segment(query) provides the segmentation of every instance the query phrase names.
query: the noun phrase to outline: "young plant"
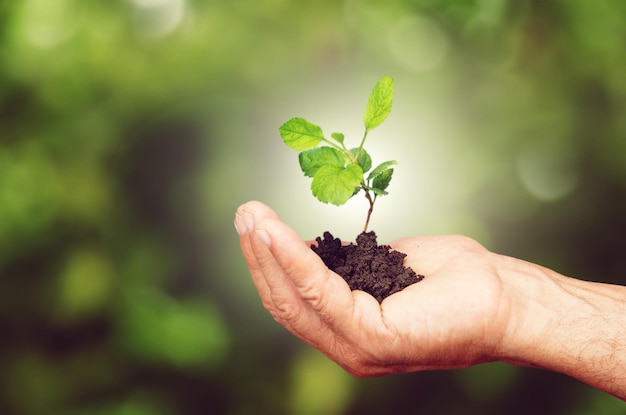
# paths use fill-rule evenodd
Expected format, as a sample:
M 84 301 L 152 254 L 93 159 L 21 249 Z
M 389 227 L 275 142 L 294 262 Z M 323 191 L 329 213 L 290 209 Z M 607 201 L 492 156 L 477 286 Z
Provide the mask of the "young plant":
M 397 161 L 387 161 L 372 169 L 372 159 L 363 147 L 369 132 L 381 124 L 387 117 L 391 111 L 394 88 L 393 78 L 386 76 L 379 80 L 371 92 L 364 114 L 364 134 L 358 147 L 349 149 L 344 143 L 344 133 L 332 133 L 330 139 L 325 137 L 320 127 L 300 117 L 291 118 L 278 129 L 286 145 L 299 151 L 299 164 L 304 174 L 312 178 L 311 189 L 314 196 L 323 203 L 329 203 L 339 206 L 363 190 L 369 203 L 369 207 L 363 232 L 367 230 L 376 200 L 380 196 L 388 194 L 386 190 L 393 175 L 393 166 Z M 318 147 L 321 142 L 328 145 Z

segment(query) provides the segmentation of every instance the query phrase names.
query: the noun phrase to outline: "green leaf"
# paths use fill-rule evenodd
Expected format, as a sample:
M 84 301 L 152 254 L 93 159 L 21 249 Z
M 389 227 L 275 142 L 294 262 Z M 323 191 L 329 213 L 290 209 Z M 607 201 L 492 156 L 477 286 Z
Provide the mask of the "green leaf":
M 319 168 L 312 181 L 311 188 L 314 196 L 323 203 L 330 203 L 338 206 L 347 202 L 353 195 L 357 186 L 362 182 L 363 176 L 363 172 L 359 165 L 354 164 L 350 164 L 345 167 L 346 168 L 334 165 L 325 165 Z
M 369 187 L 369 189 L 373 191 L 373 193 L 377 196 L 381 196 L 388 195 L 388 193 L 389 192 L 385 191 L 375 188 L 373 188 Z
M 314 177 L 320 167 L 327 165 L 334 165 L 343 168 L 346 163 L 346 156 L 340 151 L 330 147 L 320 147 L 304 151 L 299 154 L 299 160 L 300 166 L 304 174 L 309 177 Z
M 337 132 L 331 134 L 332 139 L 333 138 L 338 142 L 341 144 L 345 141 L 344 140 L 345 137 L 343 133 L 335 133 Z
M 365 112 L 364 119 L 364 123 L 366 130 L 370 130 L 380 125 L 387 117 L 391 111 L 392 105 L 392 100 L 394 92 L 394 86 L 393 77 L 385 76 L 379 80 L 371 92 Z
M 397 164 L 398 163 L 394 160 L 390 160 L 392 161 L 387 161 L 382 163 L 375 168 L 375 169 L 371 171 L 367 179 L 369 181 L 373 179 L 382 173 L 387 170 L 392 166 Z
M 358 151 L 357 164 L 361 167 L 364 173 L 370 170 L 372 165 L 372 161 L 370 156 L 362 147 L 359 152 L 358 148 L 354 148 L 349 151 L 352 157 L 356 156 Z
M 279 129 L 282 138 L 286 145 L 292 148 L 300 151 L 309 149 L 314 147 L 321 142 L 324 138 L 322 130 L 319 126 L 311 123 L 303 118 L 295 117 L 283 124 Z
M 394 169 L 387 169 L 382 172 L 373 179 L 372 186 L 373 191 L 378 195 L 382 195 L 387 194 L 386 190 L 391 180 L 393 173 Z

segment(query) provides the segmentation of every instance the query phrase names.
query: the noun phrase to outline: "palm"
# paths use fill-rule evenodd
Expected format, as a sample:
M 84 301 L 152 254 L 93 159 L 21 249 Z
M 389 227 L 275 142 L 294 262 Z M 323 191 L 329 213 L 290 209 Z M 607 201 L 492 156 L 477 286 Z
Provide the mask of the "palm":
M 437 362 L 436 367 L 441 368 L 444 360 L 449 367 L 463 366 L 486 359 L 484 347 L 496 341 L 493 328 L 499 323 L 498 312 L 502 295 L 500 283 L 494 272 L 488 267 L 485 255 L 492 255 L 477 243 L 467 238 L 458 236 L 409 237 L 392 243 L 392 247 L 407 254 L 405 263 L 417 272 L 426 276 L 424 280 L 407 288 L 385 300 L 379 310 L 384 327 L 400 340 L 398 350 L 411 350 L 413 365 L 410 370 L 427 369 L 433 366 L 422 362 Z M 487 332 L 493 338 L 485 338 Z
M 239 210 L 241 218 L 253 219 L 255 225 L 251 233 L 244 233 L 241 238 L 241 246 L 252 276 L 264 305 L 276 320 L 294 334 L 322 351 L 354 375 L 369 376 L 431 368 L 461 367 L 486 360 L 496 343 L 503 324 L 498 322 L 502 291 L 496 273 L 487 266 L 486 255 L 493 255 L 471 239 L 456 236 L 407 238 L 391 243 L 392 247 L 407 254 L 406 263 L 416 271 L 427 276 L 424 280 L 388 297 L 380 305 L 372 296 L 360 291 L 351 292 L 341 277 L 330 271 L 293 230 L 281 221 L 272 210 L 262 204 L 252 203 Z
M 335 361 L 357 376 L 374 376 L 392 373 L 448 367 L 462 367 L 489 360 L 486 356 L 497 343 L 497 335 L 486 338 L 485 334 L 494 332 L 493 328 L 498 326 L 498 312 L 501 295 L 499 280 L 480 258 L 491 254 L 476 242 L 460 236 L 438 236 L 408 238 L 391 243 L 392 247 L 407 254 L 405 262 L 417 272 L 426 275 L 425 279 L 387 298 L 380 304 L 371 296 L 360 291 L 350 292 L 339 276 L 329 271 L 332 279 L 334 304 L 344 304 L 331 310 L 333 317 L 318 333 L 329 331 L 334 338 L 330 343 L 320 342 L 313 333 L 294 333 L 319 348 Z

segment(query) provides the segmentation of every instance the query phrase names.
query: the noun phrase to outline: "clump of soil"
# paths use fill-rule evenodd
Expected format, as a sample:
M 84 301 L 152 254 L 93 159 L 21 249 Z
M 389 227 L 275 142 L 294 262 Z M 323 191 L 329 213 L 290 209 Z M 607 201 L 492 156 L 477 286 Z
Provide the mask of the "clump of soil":
M 312 245 L 311 249 L 317 253 L 329 269 L 342 276 L 352 290 L 361 290 L 370 294 L 380 302 L 386 297 L 422 280 L 425 276 L 416 274 L 410 267 L 404 267 L 403 262 L 406 254 L 392 250 L 389 245 L 377 245 L 376 236 L 374 231 L 361 233 L 356 239 L 356 244 L 342 245 L 340 238 L 334 238 L 330 232 L 324 232 L 323 237 L 316 237 L 317 246 Z

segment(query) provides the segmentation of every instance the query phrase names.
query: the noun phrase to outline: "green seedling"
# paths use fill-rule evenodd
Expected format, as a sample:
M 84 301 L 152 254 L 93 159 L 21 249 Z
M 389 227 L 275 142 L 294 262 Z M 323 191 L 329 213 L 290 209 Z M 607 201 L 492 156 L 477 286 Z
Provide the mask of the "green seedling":
M 278 129 L 286 145 L 299 151 L 299 164 L 305 176 L 312 178 L 311 189 L 314 196 L 323 203 L 329 203 L 339 206 L 344 204 L 351 198 L 363 190 L 369 203 L 369 207 L 363 232 L 367 230 L 376 200 L 380 196 L 388 194 L 386 190 L 393 175 L 393 166 L 397 161 L 387 161 L 372 169 L 372 159 L 363 147 L 369 132 L 381 124 L 387 117 L 391 111 L 394 88 L 393 78 L 386 76 L 379 80 L 371 92 L 364 114 L 364 134 L 358 147 L 349 149 L 344 143 L 344 133 L 333 133 L 327 138 L 320 127 L 300 117 L 291 118 Z M 328 144 L 317 147 L 321 143 Z

